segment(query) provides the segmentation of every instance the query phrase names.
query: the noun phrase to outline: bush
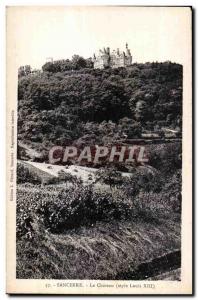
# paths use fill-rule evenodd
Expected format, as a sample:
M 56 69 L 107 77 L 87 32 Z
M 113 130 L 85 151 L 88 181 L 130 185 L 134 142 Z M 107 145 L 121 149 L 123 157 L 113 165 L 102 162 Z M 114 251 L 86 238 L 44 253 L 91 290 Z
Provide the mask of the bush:
M 155 193 L 151 191 L 149 192 L 140 192 L 134 199 L 134 214 L 141 218 L 146 222 L 155 222 L 162 219 L 166 216 L 166 217 L 170 215 L 171 212 L 172 214 L 172 206 L 170 202 L 167 194 L 163 193 Z
M 41 184 L 41 180 L 37 175 L 30 171 L 28 167 L 27 167 L 22 164 L 18 163 L 17 166 L 17 184 L 21 183 L 25 183 L 27 182 L 35 184 Z
M 123 179 L 122 174 L 113 167 L 108 167 L 110 168 L 102 168 L 97 171 L 95 175 L 96 178 L 96 182 L 99 181 L 108 185 L 111 187 L 117 185 L 121 185 L 123 183 Z
M 92 186 L 87 186 L 77 185 L 67 189 L 60 193 L 57 198 L 49 201 L 43 201 L 38 209 L 38 212 L 43 218 L 45 226 L 52 232 L 58 232 L 69 229 L 78 227 L 82 225 L 90 225 L 98 221 L 102 220 L 109 221 L 113 219 L 119 220 L 128 218 L 131 212 L 132 206 L 131 202 L 125 198 L 118 192 L 116 196 L 113 197 L 112 193 L 102 192 L 97 192 L 93 190 Z
M 138 168 L 137 168 L 135 173 L 129 178 L 125 178 L 124 182 L 123 182 L 122 186 L 121 186 L 128 196 L 133 197 L 139 194 L 139 192 L 150 192 L 150 191 L 160 193 L 161 189 L 163 183 L 162 178 L 158 172 L 156 170 L 154 173 L 152 169 L 152 171 L 146 167 L 140 167 Z
M 168 177 L 164 185 L 163 184 L 162 192 L 166 194 L 167 195 L 173 210 L 174 211 L 179 213 L 181 212 L 182 196 L 182 192 L 181 194 L 182 188 L 182 170 L 177 170 L 173 175 Z
M 146 222 L 152 222 L 169 218 L 180 216 L 181 208 L 181 170 L 179 170 L 165 179 L 162 180 L 159 174 L 153 174 L 150 172 L 146 172 L 145 168 L 139 168 L 132 178 L 124 178 L 125 181 L 123 185 L 108 192 L 94 190 L 92 185 L 84 186 L 80 182 L 76 181 L 72 186 L 63 188 L 55 186 L 46 186 L 42 188 L 27 183 L 18 188 L 17 193 L 17 237 L 26 236 L 31 239 L 35 231 L 48 230 L 53 233 L 59 233 L 71 229 L 79 228 L 81 226 L 91 226 L 98 221 L 107 222 L 130 220 L 137 218 L 141 218 Z
M 168 175 L 175 173 L 176 170 L 181 169 L 182 165 L 182 147 L 181 143 L 169 143 L 171 144 L 162 145 L 162 147 L 156 147 L 150 151 L 149 156 L 149 162 L 152 166 L 158 170 L 160 170 L 163 174 Z
M 22 185 L 17 186 L 17 195 L 16 218 L 16 234 L 18 238 L 23 236 L 32 237 L 34 234 L 35 226 L 39 227 L 39 232 L 43 226 L 43 222 L 41 216 L 37 213 L 38 209 L 42 203 L 50 200 L 54 202 L 58 194 L 58 191 L 63 190 L 54 186 L 48 186 L 42 187 L 38 185 L 33 185 L 29 183 L 25 183 Z

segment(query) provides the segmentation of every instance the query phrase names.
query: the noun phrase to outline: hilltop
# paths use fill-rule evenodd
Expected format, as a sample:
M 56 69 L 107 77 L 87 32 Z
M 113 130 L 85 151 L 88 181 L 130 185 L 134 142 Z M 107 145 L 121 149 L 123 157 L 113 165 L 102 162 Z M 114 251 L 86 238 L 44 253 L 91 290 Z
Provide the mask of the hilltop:
M 164 128 L 181 131 L 182 125 L 182 66 L 171 62 L 138 64 L 136 63 L 129 67 L 113 69 L 108 68 L 103 70 L 93 69 L 92 65 L 87 63 L 75 69 L 69 69 L 67 60 L 56 64 L 52 64 L 48 63 L 43 66 L 43 72 L 19 77 L 18 86 L 18 140 L 24 143 L 37 145 L 37 150 L 41 151 L 48 148 L 52 145 L 66 145 L 69 141 L 74 140 L 83 139 L 89 142 L 100 143 L 104 144 L 124 136 L 130 138 L 136 138 L 141 136 L 142 132 L 162 132 Z

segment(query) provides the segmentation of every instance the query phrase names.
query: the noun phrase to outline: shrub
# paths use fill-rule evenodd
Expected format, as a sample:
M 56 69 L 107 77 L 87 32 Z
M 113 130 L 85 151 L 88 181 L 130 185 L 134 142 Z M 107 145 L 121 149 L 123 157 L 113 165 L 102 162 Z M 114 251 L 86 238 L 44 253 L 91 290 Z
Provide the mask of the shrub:
M 39 232 L 43 226 L 43 221 L 41 217 L 37 211 L 41 204 L 43 202 L 51 200 L 52 201 L 57 198 L 58 192 L 62 190 L 62 188 L 55 186 L 48 186 L 42 187 L 42 189 L 40 185 L 33 185 L 29 183 L 25 183 L 22 185 L 17 185 L 17 194 L 16 217 L 16 234 L 19 239 L 22 236 L 33 237 L 35 230 L 35 226 L 39 227 Z
M 53 232 L 59 232 L 67 229 L 74 228 L 78 227 L 82 225 L 91 225 L 97 221 L 102 220 L 109 221 L 113 219 L 119 220 L 128 218 L 130 214 L 132 206 L 131 202 L 125 198 L 123 198 L 123 195 L 112 196 L 112 193 L 102 192 L 98 192 L 94 191 L 91 185 L 85 187 L 79 184 L 64 190 L 64 191 L 59 194 L 57 198 L 49 201 L 42 201 L 42 202 L 38 210 L 38 212 L 43 218 L 45 226 Z
M 77 176 L 71 174 L 64 171 L 65 170 L 60 170 L 58 173 L 59 180 L 62 181 L 72 183 L 74 183 L 79 180 L 77 177 Z
M 149 192 L 140 192 L 134 199 L 134 214 L 141 218 L 146 222 L 151 222 L 160 220 L 166 216 L 170 215 L 172 211 L 172 207 L 169 202 L 169 199 L 167 195 L 168 194 Z
M 35 227 L 37 232 L 43 228 L 55 233 L 63 232 L 69 229 L 77 228 L 81 226 L 91 226 L 98 221 L 107 222 L 127 220 L 131 220 L 135 218 L 141 218 L 146 222 L 152 222 L 169 218 L 180 216 L 181 208 L 181 170 L 179 170 L 172 175 L 162 180 L 160 176 L 151 172 L 146 172 L 145 168 L 139 168 L 132 178 L 123 178 L 125 182 L 119 188 L 115 188 L 109 192 L 94 190 L 93 185 L 84 186 L 77 179 L 72 186 L 63 188 L 55 186 L 46 186 L 41 189 L 40 186 L 34 186 L 30 184 L 23 184 L 22 187 L 18 187 L 17 196 L 17 237 L 27 236 L 29 238 L 34 237 Z
M 149 191 L 155 192 L 159 192 L 161 191 L 162 183 L 163 183 L 162 178 L 158 172 L 156 170 L 155 172 L 151 171 L 145 167 L 138 167 L 132 176 L 128 178 L 125 178 L 122 185 L 123 190 L 127 193 L 128 196 L 133 197 L 137 195 L 140 191 L 143 192 L 151 192 Z
M 156 147 L 150 151 L 149 158 L 149 162 L 152 166 L 158 170 L 159 170 L 164 173 L 162 174 L 169 175 L 175 173 L 176 170 L 181 169 L 182 165 L 182 147 L 181 143 L 169 143 L 171 144 L 163 145 L 163 147 Z
M 17 184 L 21 183 L 25 183 L 27 182 L 35 184 L 39 184 L 41 183 L 41 179 L 35 174 L 29 170 L 29 168 L 20 163 L 18 163 L 17 166 Z
M 123 180 L 122 174 L 113 167 L 108 167 L 110 168 L 102 168 L 97 171 L 95 175 L 96 179 L 96 182 L 99 181 L 102 183 L 108 184 L 111 188 L 113 186 L 122 184 Z
M 182 170 L 177 170 L 173 175 L 168 177 L 164 185 L 163 186 L 162 192 L 166 194 L 167 195 L 171 205 L 173 211 L 180 213 L 181 212 L 182 196 L 182 192 L 181 194 L 182 188 Z

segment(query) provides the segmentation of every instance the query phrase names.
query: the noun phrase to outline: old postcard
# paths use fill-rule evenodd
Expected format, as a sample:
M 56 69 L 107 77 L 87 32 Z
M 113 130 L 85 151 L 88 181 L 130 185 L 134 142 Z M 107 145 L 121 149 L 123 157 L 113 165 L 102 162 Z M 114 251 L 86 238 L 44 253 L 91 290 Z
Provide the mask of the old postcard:
M 7 219 L 7 293 L 107 295 L 148 294 L 192 294 L 192 9 L 188 7 L 81 6 L 9 6 L 7 10 Z

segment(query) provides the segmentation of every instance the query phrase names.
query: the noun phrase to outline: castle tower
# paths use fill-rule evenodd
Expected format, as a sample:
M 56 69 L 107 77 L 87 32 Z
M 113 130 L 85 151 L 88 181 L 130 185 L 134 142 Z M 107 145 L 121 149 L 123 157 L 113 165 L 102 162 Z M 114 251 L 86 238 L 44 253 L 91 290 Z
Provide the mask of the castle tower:
M 108 46 L 106 49 L 108 55 L 110 55 L 110 48 Z
M 125 64 L 126 66 L 130 66 L 132 63 L 132 58 L 130 50 L 128 47 L 128 43 L 126 43 L 126 51 Z
M 130 50 L 128 47 L 128 43 L 126 43 L 126 55 L 129 56 L 131 55 Z

